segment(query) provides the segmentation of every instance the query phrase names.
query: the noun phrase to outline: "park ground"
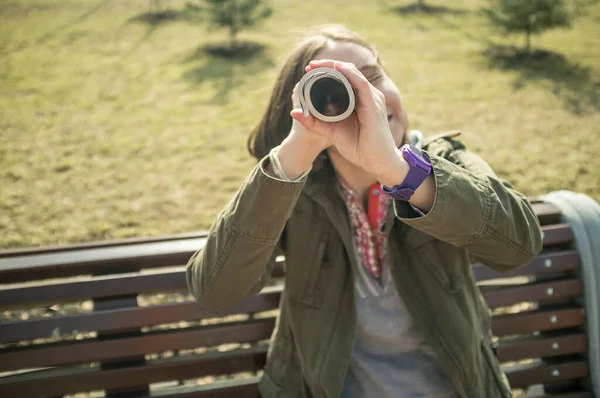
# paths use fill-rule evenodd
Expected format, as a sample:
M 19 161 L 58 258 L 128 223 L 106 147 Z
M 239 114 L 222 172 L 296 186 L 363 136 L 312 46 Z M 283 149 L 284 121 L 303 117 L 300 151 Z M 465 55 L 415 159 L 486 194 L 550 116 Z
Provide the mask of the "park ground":
M 259 26 L 242 33 L 239 39 L 253 44 L 254 52 L 226 60 L 206 52 L 227 40 L 226 32 L 210 28 L 202 15 L 190 15 L 184 1 L 162 0 L 156 17 L 147 17 L 149 0 L 4 0 L 0 5 L 0 248 L 52 245 L 137 236 L 150 236 L 207 229 L 218 211 L 226 204 L 255 163 L 246 150 L 246 136 L 263 112 L 280 64 L 307 27 L 327 23 L 342 23 L 365 36 L 379 49 L 388 71 L 402 92 L 412 126 L 428 135 L 459 128 L 468 146 L 487 160 L 498 173 L 530 197 L 561 189 L 579 191 L 600 200 L 600 6 L 594 6 L 568 30 L 551 31 L 533 39 L 536 56 L 524 61 L 510 47 L 523 45 L 523 37 L 504 37 L 491 30 L 477 11 L 483 0 L 429 0 L 430 12 L 414 12 L 411 0 L 386 1 L 344 0 L 273 0 L 274 15 Z

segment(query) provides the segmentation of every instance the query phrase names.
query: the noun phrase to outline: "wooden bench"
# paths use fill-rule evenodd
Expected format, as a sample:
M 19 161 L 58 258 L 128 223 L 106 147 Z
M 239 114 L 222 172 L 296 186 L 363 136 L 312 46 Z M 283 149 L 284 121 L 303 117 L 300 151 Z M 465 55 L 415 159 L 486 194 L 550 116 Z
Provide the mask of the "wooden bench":
M 131 396 L 232 397 L 258 397 L 257 382 L 264 364 L 283 283 L 281 267 L 276 271 L 273 283 L 262 292 L 227 311 L 209 311 L 196 304 L 187 293 L 184 265 L 193 252 L 204 244 L 205 236 L 200 233 L 161 238 L 92 244 L 55 248 L 0 252 L 0 307 L 3 311 L 0 326 L 0 397 L 53 397 L 91 390 L 93 396 L 126 397 Z M 578 276 L 579 256 L 572 248 L 573 234 L 568 224 L 559 224 L 559 211 L 549 203 L 535 202 L 534 206 L 543 227 L 544 251 L 530 264 L 507 274 L 499 274 L 480 264 L 473 264 L 473 272 L 493 313 L 493 331 L 498 340 L 497 352 L 513 388 L 524 389 L 543 386 L 547 397 L 593 398 L 587 377 L 589 372 L 586 354 L 585 312 L 581 299 L 583 284 Z

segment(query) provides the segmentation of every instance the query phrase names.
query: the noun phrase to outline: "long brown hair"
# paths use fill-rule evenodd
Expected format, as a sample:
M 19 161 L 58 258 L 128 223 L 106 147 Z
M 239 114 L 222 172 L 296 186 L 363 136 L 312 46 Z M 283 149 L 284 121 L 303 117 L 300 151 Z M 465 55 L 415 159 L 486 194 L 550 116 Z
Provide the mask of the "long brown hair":
M 289 133 L 292 125 L 292 119 L 290 115 L 293 106 L 291 97 L 294 88 L 305 72 L 304 68 L 316 56 L 317 52 L 326 47 L 330 41 L 349 42 L 363 46 L 372 52 L 377 58 L 377 62 L 381 65 L 381 61 L 375 48 L 359 35 L 340 25 L 325 25 L 316 29 L 297 45 L 285 61 L 273 88 L 267 108 L 263 116 L 248 138 L 247 145 L 249 151 L 252 156 L 259 160 L 268 154 L 270 150 L 281 143 Z

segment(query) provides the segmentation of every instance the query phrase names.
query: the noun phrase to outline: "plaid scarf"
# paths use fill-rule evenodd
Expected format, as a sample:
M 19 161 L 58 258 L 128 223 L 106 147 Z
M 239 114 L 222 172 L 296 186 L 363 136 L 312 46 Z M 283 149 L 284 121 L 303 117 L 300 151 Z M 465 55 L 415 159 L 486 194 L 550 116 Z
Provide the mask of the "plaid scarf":
M 382 228 L 388 212 L 389 207 L 393 200 L 381 190 L 381 185 L 377 183 L 370 186 L 368 194 L 368 212 L 365 212 L 362 204 L 343 179 L 338 174 L 338 180 L 341 185 L 354 235 L 354 244 L 357 251 L 357 256 L 365 269 L 375 279 L 380 280 L 382 269 L 382 263 L 386 254 L 387 236 L 383 233 Z

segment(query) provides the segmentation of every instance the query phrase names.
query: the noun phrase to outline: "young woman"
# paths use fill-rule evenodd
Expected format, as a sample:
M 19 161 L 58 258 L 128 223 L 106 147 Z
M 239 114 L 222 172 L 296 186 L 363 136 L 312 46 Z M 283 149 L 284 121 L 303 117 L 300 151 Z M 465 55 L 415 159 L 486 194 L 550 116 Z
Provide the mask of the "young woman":
M 499 271 L 507 271 L 531 261 L 541 249 L 541 231 L 529 202 L 508 183 L 500 180 L 486 163 L 449 134 L 423 142 L 420 132 L 408 130 L 407 118 L 398 89 L 385 72 L 376 50 L 364 39 L 342 27 L 328 25 L 301 43 L 288 57 L 277 80 L 265 114 L 249 138 L 249 152 L 260 161 L 212 225 L 206 245 L 190 259 L 186 273 L 190 290 L 201 304 L 213 308 L 227 308 L 260 291 L 270 277 L 278 253 L 286 255 L 285 287 L 260 389 L 262 397 L 427 397 L 510 398 L 510 388 L 491 347 L 489 312 L 471 273 L 470 258 L 474 258 Z M 304 118 L 294 88 L 305 72 L 321 67 L 335 68 L 349 80 L 357 95 L 354 115 L 340 123 L 324 123 L 311 116 Z

